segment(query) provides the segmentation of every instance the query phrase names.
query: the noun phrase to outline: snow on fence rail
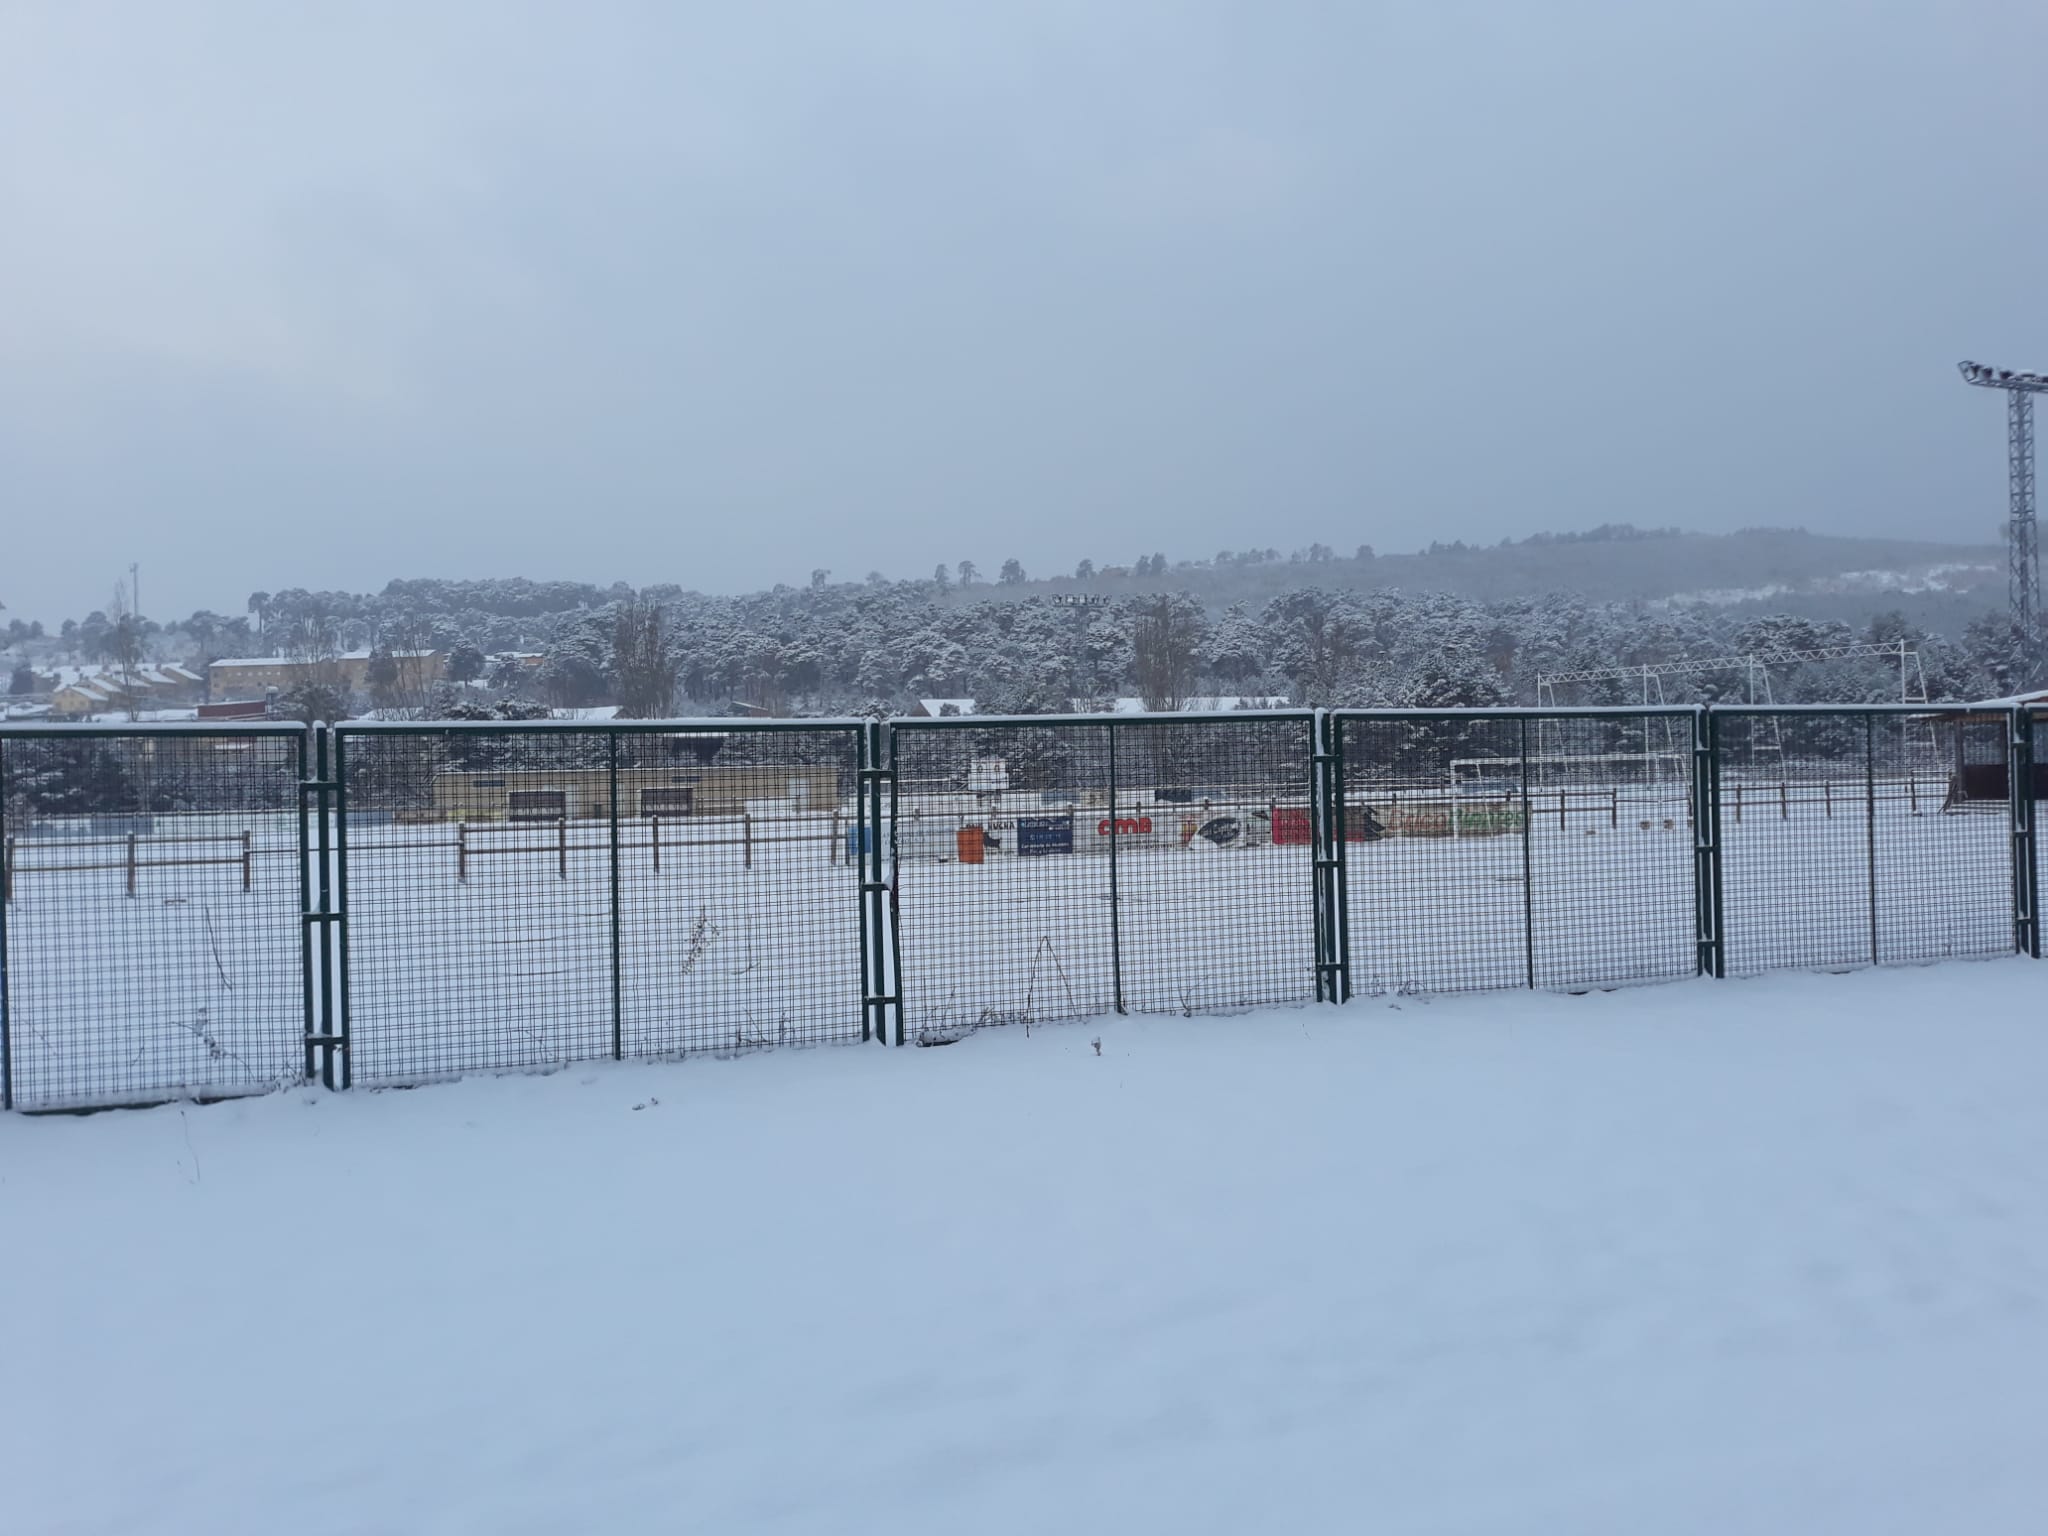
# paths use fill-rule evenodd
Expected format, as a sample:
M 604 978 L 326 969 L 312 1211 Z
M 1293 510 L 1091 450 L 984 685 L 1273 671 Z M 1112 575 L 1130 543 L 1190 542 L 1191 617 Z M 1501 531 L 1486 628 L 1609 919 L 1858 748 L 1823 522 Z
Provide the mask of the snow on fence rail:
M 878 1038 L 938 1044 L 979 1028 L 1124 1011 L 1194 1015 L 1379 992 L 1603 987 L 1782 966 L 1842 966 L 2036 950 L 2031 715 L 1953 711 L 1367 712 L 822 722 L 0 731 L 0 1103 L 40 1109 L 251 1092 L 306 1079 L 387 1084 L 612 1056 L 662 1057 Z

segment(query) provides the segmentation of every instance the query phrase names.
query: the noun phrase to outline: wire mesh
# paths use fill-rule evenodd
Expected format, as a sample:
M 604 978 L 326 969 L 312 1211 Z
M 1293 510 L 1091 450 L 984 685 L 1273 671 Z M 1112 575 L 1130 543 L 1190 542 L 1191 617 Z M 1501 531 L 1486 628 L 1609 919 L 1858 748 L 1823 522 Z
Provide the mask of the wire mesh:
M 1798 712 L 1728 710 L 1715 712 L 1727 967 L 1730 975 L 1787 967 L 1841 968 L 1877 962 L 1876 830 L 1878 786 L 1874 776 L 1874 720 L 1868 712 Z M 1910 780 L 1883 786 L 1884 797 L 1911 816 L 1916 789 Z M 1935 785 L 1923 790 L 1940 802 Z
M 1689 711 L 1663 715 L 1561 716 L 1528 720 L 1527 783 L 1535 986 L 1560 989 L 1673 979 L 1696 974 L 1698 968 L 1693 837 L 1693 756 L 1695 719 Z
M 1567 988 L 1679 977 L 1696 971 L 1691 800 L 1691 717 L 1667 716 L 1342 716 L 1345 883 L 1354 992 L 1440 992 L 1522 986 Z
M 1474 715 L 1343 717 L 1343 832 L 1352 989 L 1366 993 L 1603 985 L 1692 975 L 1696 969 L 1692 851 L 1692 722 L 1689 717 L 1478 717 Z
M 1124 854 L 1110 799 L 1112 739 L 1107 723 L 961 726 L 896 722 L 890 732 L 895 782 L 891 828 L 902 1007 L 906 1036 L 921 1043 L 954 1039 L 983 1026 L 1091 1017 L 1115 1009 L 1118 913 L 1112 899 Z
M 618 735 L 618 788 L 623 1054 L 648 1056 L 859 1040 L 861 1022 L 860 823 L 855 806 L 859 738 L 854 728 L 772 733 L 693 728 Z
M 353 1080 L 369 1083 L 419 1080 L 471 1071 L 534 1068 L 611 1055 L 662 1056 L 858 1038 L 861 1020 L 859 874 L 847 858 L 861 838 L 852 804 L 858 737 L 853 727 L 772 733 L 737 725 L 654 730 L 475 729 L 341 732 L 346 819 L 348 1016 Z
M 1364 994 L 1449 992 L 1528 985 L 1530 981 L 1528 865 L 1520 768 L 1524 732 L 1518 719 L 1441 717 L 1342 717 L 1345 882 L 1352 990 Z
M 305 1029 L 299 795 L 305 735 L 292 732 L 74 732 L 0 736 L 0 789 L 9 1072 L 12 1103 L 22 1109 L 76 1108 L 261 1092 L 301 1080 Z
M 2011 953 L 2014 941 L 2010 799 L 1999 795 L 1987 806 L 1960 796 L 1960 767 L 1978 752 L 2004 760 L 2009 747 L 2010 719 L 2002 715 L 1976 721 L 1952 712 L 1872 716 L 1872 767 L 1874 779 L 1877 951 L 1880 964 Z
M 1832 968 L 2008 952 L 2012 946 L 2010 808 L 2004 770 L 2005 716 L 1973 721 L 1959 712 L 1772 712 L 1717 710 L 1728 969 L 1736 973 L 1791 966 Z M 1971 771 L 1979 758 L 1989 758 L 1995 784 Z
M 1115 722 L 1116 778 L 1111 832 L 1117 841 L 1122 1000 L 1128 1011 L 1194 1015 L 1313 1000 L 1316 994 L 1311 729 L 1309 718 L 1248 718 L 1173 723 Z
M 351 1081 L 360 1084 L 412 1082 L 479 1070 L 533 1068 L 610 1055 L 614 1049 L 608 743 L 600 732 L 506 730 L 337 731 L 344 811 L 346 1004 Z

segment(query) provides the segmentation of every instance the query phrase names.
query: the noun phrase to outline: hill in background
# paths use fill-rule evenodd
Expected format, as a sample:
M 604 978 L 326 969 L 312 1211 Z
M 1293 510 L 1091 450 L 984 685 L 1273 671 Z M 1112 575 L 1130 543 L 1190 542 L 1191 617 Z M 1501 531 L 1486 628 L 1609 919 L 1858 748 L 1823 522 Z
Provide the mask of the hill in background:
M 1256 606 L 1307 584 L 1340 590 L 1440 592 L 1485 604 L 1567 591 L 1591 603 L 1694 602 L 1856 622 L 1881 609 L 1900 610 L 1929 628 L 1956 628 L 2004 599 L 2005 555 L 1998 545 L 1834 536 L 1794 529 L 1756 528 L 1720 535 L 1618 526 L 1574 534 L 1546 534 L 1484 546 L 1455 541 L 1412 553 L 1377 554 L 1365 545 L 1347 556 L 1321 545 L 1285 556 L 1274 550 L 1223 552 L 1208 560 L 1166 559 L 1160 553 L 1057 577 L 974 585 L 957 597 L 1085 592 L 1115 597 L 1184 590 L 1213 608 L 1241 602 Z

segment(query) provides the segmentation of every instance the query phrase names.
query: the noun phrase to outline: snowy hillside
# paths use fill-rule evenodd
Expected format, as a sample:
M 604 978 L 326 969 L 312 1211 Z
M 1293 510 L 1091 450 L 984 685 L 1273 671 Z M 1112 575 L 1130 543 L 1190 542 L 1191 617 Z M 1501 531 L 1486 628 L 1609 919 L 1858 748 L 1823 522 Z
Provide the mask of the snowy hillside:
M 935 1532 L 1800 1533 L 2032 1530 L 2048 1499 L 2048 1187 L 2040 965 L 2006 961 L 1837 977 L 1794 975 L 1582 997 L 1502 996 L 986 1033 L 946 1049 L 796 1051 L 670 1067 L 611 1067 L 344 1098 L 306 1092 L 210 1107 L 0 1122 L 0 1313 L 11 1320 L 0 1415 L 0 1528 L 21 1532 Z

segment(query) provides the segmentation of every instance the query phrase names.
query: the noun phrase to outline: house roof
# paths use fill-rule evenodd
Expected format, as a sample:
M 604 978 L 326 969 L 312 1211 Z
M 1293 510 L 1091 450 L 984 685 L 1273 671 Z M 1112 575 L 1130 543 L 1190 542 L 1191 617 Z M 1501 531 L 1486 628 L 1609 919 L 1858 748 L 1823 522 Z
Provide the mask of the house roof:
M 1285 707 L 1287 701 L 1283 698 L 1271 696 L 1199 696 L 1186 699 L 1177 706 L 1178 710 L 1200 712 Z M 1142 698 L 1120 697 L 1113 700 L 1112 709 L 1115 713 L 1150 713 Z
M 2048 708 L 2048 688 L 2001 698 L 1974 701 L 1965 707 L 1972 709 L 1994 709 L 2009 710 L 2017 707 Z M 1954 707 L 1950 706 L 1929 706 L 1935 708 Z
M 256 657 L 227 657 L 215 659 L 209 665 L 213 667 L 287 667 L 313 664 L 319 661 L 367 661 L 375 652 L 370 648 L 359 648 L 323 658 L 298 658 L 282 656 Z M 402 649 L 389 652 L 394 659 L 418 659 L 436 657 L 441 652 L 433 649 Z

